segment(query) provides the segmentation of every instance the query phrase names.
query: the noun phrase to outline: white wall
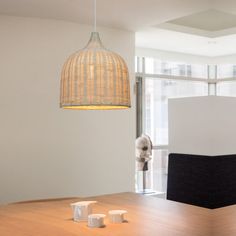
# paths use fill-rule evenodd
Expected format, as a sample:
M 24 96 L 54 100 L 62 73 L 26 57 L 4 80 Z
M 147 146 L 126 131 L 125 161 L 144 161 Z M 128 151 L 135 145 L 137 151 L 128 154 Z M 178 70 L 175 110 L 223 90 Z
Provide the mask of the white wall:
M 224 97 L 211 96 L 207 97 L 197 97 L 189 98 L 169 99 L 169 149 L 170 153 L 183 153 L 190 154 L 211 155 L 234 154 L 236 153 L 236 124 L 235 126 L 236 118 L 236 98 L 230 97 Z
M 69 22 L 31 18 L 24 18 L 0 16 L 0 131 L 0 203 L 36 199 L 72 196 L 85 196 L 126 191 L 132 191 L 134 187 L 134 150 L 135 128 L 134 94 L 131 86 L 132 103 L 133 108 L 129 110 L 117 111 L 71 111 L 59 109 L 59 96 L 60 74 L 63 63 L 70 54 L 85 46 L 89 38 L 92 27 Z M 134 80 L 134 55 L 135 39 L 134 33 L 106 28 L 99 28 L 101 38 L 106 47 L 119 53 L 128 62 L 132 84 Z

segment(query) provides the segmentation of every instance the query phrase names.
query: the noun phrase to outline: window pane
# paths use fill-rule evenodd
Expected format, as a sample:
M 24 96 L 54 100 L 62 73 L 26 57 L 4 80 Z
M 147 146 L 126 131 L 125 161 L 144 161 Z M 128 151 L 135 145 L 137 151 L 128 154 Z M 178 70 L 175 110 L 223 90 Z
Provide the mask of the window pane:
M 137 74 L 138 70 L 138 58 L 139 57 L 135 56 L 135 71 Z
M 203 78 L 207 78 L 207 65 L 188 64 L 180 62 L 167 62 L 163 61 L 153 58 L 145 58 L 145 73 L 150 74 L 159 74 L 168 75 L 181 76 L 192 77 Z
M 144 114 L 143 121 L 143 132 L 149 135 L 152 140 L 154 145 L 168 145 L 168 98 L 186 97 L 197 96 L 206 96 L 208 92 L 207 84 L 202 82 L 185 81 L 173 80 L 162 79 L 150 78 L 145 78 L 144 81 L 145 86 L 144 91 L 144 99 L 143 116 Z
M 167 180 L 168 162 L 168 150 L 153 150 L 152 160 L 150 164 L 152 172 L 153 191 L 162 192 L 166 193 L 167 189 Z
M 236 81 L 234 82 L 230 81 L 232 82 L 221 82 L 217 84 L 217 95 L 220 96 L 229 96 L 236 97 Z
M 135 60 L 135 72 L 138 73 L 142 73 L 142 69 L 143 65 L 142 66 L 143 58 L 141 57 L 137 57 L 136 55 Z
M 148 162 L 148 169 L 144 174 L 143 171 L 137 171 L 136 174 L 136 191 L 139 192 L 144 192 L 142 191 L 151 192 L 157 192 L 166 193 L 167 187 L 167 178 L 168 158 L 168 150 L 153 150 L 152 155 L 152 160 Z M 143 180 L 146 180 L 146 182 L 143 186 Z M 145 175 L 145 178 L 143 178 L 143 174 Z
M 223 65 L 218 65 L 217 68 L 217 78 L 227 78 L 236 77 L 236 65 L 230 64 L 227 64 Z

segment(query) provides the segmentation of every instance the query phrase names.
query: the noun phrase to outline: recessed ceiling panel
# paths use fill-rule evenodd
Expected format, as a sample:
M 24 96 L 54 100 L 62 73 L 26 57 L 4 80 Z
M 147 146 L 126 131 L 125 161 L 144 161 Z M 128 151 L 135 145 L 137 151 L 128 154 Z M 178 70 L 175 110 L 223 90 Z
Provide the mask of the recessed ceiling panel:
M 203 30 L 210 31 L 218 31 L 236 27 L 236 15 L 229 13 L 222 12 L 217 10 L 212 9 L 203 12 L 197 13 L 183 17 L 173 20 L 172 20 L 167 23 L 171 23 L 177 25 Z

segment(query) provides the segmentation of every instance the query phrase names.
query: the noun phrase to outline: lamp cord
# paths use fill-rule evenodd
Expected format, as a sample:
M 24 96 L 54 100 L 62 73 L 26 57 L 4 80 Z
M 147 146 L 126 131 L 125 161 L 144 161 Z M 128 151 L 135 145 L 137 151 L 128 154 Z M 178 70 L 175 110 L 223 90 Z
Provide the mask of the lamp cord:
M 96 17 L 97 19 L 97 14 L 96 10 L 97 6 L 97 2 L 98 1 L 94 0 L 94 32 L 98 31 L 97 30 L 97 20 Z

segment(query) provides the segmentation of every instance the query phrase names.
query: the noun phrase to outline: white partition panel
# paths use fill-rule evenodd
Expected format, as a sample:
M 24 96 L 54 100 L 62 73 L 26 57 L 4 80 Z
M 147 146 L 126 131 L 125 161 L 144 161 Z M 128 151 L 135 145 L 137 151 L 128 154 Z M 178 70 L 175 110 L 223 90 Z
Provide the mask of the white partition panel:
M 211 155 L 232 154 L 236 154 L 236 98 L 230 97 L 225 97 L 210 96 L 206 97 L 197 97 L 173 99 L 169 99 L 169 153 L 185 153 L 190 154 Z

